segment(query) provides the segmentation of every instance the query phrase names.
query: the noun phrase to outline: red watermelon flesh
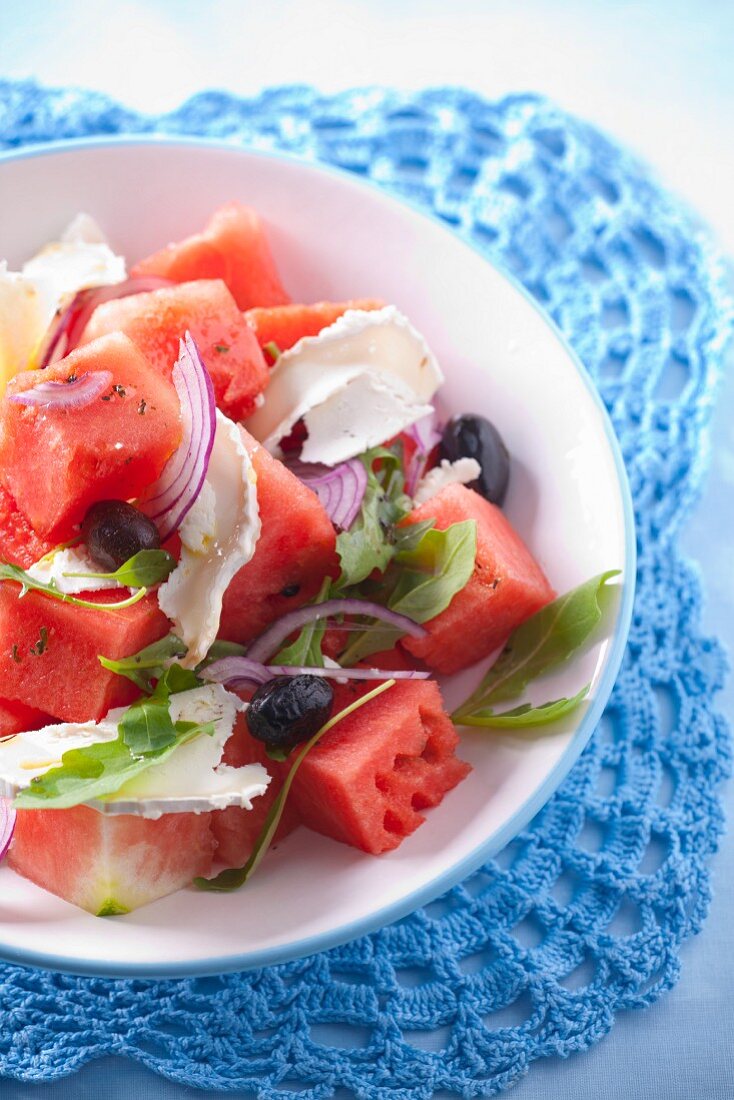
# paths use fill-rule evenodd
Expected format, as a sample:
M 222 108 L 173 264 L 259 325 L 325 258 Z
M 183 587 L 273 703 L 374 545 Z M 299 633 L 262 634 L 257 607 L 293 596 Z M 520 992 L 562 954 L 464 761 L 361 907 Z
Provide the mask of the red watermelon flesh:
M 253 558 L 234 577 L 224 597 L 219 636 L 228 640 L 243 643 L 253 639 L 277 618 L 314 598 L 327 575 L 336 576 L 338 572 L 334 528 L 318 497 L 245 431 L 244 436 L 257 476 L 257 489 L 262 529 Z
M 425 624 L 429 636 L 418 639 L 407 637 L 400 642 L 407 651 L 422 659 L 432 668 L 442 673 L 454 673 L 486 657 L 502 644 L 516 627 L 552 600 L 555 594 L 541 568 L 502 512 L 475 492 L 461 485 L 451 485 L 413 510 L 404 522 L 415 523 L 434 518 L 436 528 L 442 530 L 460 521 L 474 519 L 477 524 L 477 553 L 474 571 L 466 586 L 455 595 L 448 608 Z
M 55 721 L 52 717 L 46 713 L 17 701 L 9 699 L 0 699 L 0 740 L 19 733 L 40 728 Z
M 271 775 L 271 782 L 265 793 L 254 800 L 251 810 L 233 807 L 213 813 L 211 820 L 212 833 L 217 843 L 215 860 L 227 867 L 242 867 L 246 863 L 261 832 L 270 809 L 280 789 L 283 777 L 287 773 L 288 765 L 276 763 L 268 757 L 263 743 L 250 736 L 244 716 L 240 716 L 234 730 L 225 747 L 223 762 L 231 767 L 241 767 L 253 763 L 261 763 Z M 293 803 L 288 798 L 273 843 L 276 844 L 296 828 L 299 823 Z
M 234 420 L 242 419 L 254 412 L 256 400 L 268 383 L 268 368 L 253 331 L 245 321 L 230 292 L 220 279 L 191 282 L 112 300 L 97 306 L 82 336 L 82 345 L 114 330 L 124 332 L 138 347 L 158 372 L 170 380 L 179 350 L 179 341 L 188 328 L 194 338 L 211 377 L 217 404 L 224 413 Z
M 36 535 L 27 518 L 20 510 L 9 492 L 0 485 L 0 560 L 26 569 L 52 550 L 55 544 Z
M 471 769 L 454 755 L 459 739 L 450 718 L 444 711 L 438 686 L 434 681 L 398 681 L 394 686 L 337 724 L 305 758 L 294 781 L 290 797 L 303 824 L 327 836 L 375 855 L 395 848 L 425 820 L 422 811 L 440 803 L 446 793 L 458 784 Z M 334 706 L 335 713 L 375 685 L 353 684 L 338 690 Z
M 130 681 L 103 668 L 98 659 L 99 654 L 115 660 L 134 653 L 169 633 L 169 622 L 158 607 L 156 594 L 150 594 L 128 608 L 111 611 L 101 610 L 103 604 L 118 601 L 125 589 L 86 594 L 86 598 L 100 604 L 100 610 L 80 608 L 32 591 L 21 597 L 19 584 L 5 580 L 0 585 L 0 680 L 6 697 L 55 715 L 62 721 L 82 721 L 100 718 L 112 707 L 130 702 L 140 693 Z
M 156 821 L 130 815 L 106 816 L 89 807 L 80 806 L 64 810 L 18 810 L 14 836 L 8 859 L 14 870 L 46 890 L 95 915 L 104 916 L 127 912 L 187 886 L 194 877 L 210 875 L 214 845 L 210 827 L 211 814 L 166 814 Z
M 237 202 L 229 202 L 216 211 L 203 232 L 171 244 L 141 261 L 132 268 L 131 276 L 159 275 L 178 283 L 202 279 L 220 279 L 225 282 L 241 311 L 256 306 L 277 306 L 288 302 L 289 298 L 281 283 L 260 218 L 253 209 Z
M 136 346 L 124 335 L 116 332 L 81 348 L 43 371 L 43 381 L 66 382 L 71 375 L 80 378 L 89 372 L 107 370 L 112 376 L 111 388 L 84 407 L 26 406 L 10 402 L 7 397 L 33 388 L 41 379 L 38 371 L 28 371 L 12 378 L 0 406 L 0 478 L 37 535 L 59 542 L 71 539 L 91 504 L 104 499 L 129 499 L 139 496 L 158 476 L 181 440 L 180 404 L 173 385 L 154 370 Z
M 292 304 L 276 306 L 268 308 L 258 307 L 247 310 L 244 316 L 256 335 L 260 346 L 264 348 L 269 343 L 274 342 L 281 352 L 287 350 L 297 343 L 303 337 L 316 335 L 324 328 L 332 324 L 348 310 L 375 310 L 383 307 L 385 303 L 377 299 L 355 299 L 342 302 L 323 301 L 311 304 Z

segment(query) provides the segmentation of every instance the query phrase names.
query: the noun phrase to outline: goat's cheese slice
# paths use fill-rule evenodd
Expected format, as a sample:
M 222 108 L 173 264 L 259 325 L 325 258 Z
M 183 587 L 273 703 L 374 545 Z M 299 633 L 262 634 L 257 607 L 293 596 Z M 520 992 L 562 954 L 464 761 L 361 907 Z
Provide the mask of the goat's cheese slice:
M 468 484 L 476 480 L 481 475 L 481 467 L 477 460 L 467 457 L 450 462 L 445 459 L 437 466 L 428 471 L 419 481 L 413 499 L 416 504 L 420 504 L 430 499 L 443 489 L 452 484 Z
M 158 591 L 159 607 L 174 623 L 175 631 L 189 650 L 182 664 L 192 668 L 205 657 L 218 632 L 224 594 L 232 578 L 253 557 L 261 528 L 257 496 L 257 479 L 240 427 L 217 410 L 217 423 L 214 443 L 203 488 L 179 529 L 182 545 L 179 563 Z
M 112 796 L 87 803 L 104 814 L 133 814 L 156 819 L 166 813 L 191 812 L 197 813 L 234 806 L 250 809 L 254 798 L 264 793 L 270 780 L 266 770 L 258 763 L 235 769 L 221 763 L 224 747 L 233 730 L 237 715 L 246 705 L 220 685 L 211 684 L 172 696 L 169 708 L 173 722 L 183 720 L 199 724 L 214 723 L 214 735 L 202 734 L 180 746 L 165 760 L 131 780 Z M 10 798 L 30 785 L 32 779 L 59 765 L 64 752 L 114 740 L 118 737 L 118 723 L 126 708 L 117 708 L 98 722 L 58 724 L 19 734 L 0 743 L 0 797 Z
M 10 272 L 5 263 L 0 264 L 0 391 L 11 376 L 33 365 L 33 359 L 54 316 L 77 291 L 85 288 L 118 283 L 126 278 L 125 260 L 111 250 L 97 224 L 87 215 L 78 215 L 63 234 L 61 240 L 48 245 L 23 265 L 22 272 Z
M 100 591 L 124 587 L 116 581 L 104 576 L 103 572 L 82 545 L 75 547 L 68 547 L 51 552 L 29 567 L 27 571 L 32 578 L 42 583 L 52 584 L 63 594 L 75 595 L 84 592 Z M 78 573 L 90 574 L 86 577 L 69 576 Z
M 430 400 L 443 381 L 441 369 L 422 336 L 393 305 L 376 311 L 350 310 L 315 337 L 305 337 L 280 356 L 271 373 L 265 403 L 248 420 L 248 429 L 271 453 L 280 454 L 279 443 L 303 417 L 308 433 L 301 455 L 303 461 L 334 465 L 381 443 L 432 411 Z

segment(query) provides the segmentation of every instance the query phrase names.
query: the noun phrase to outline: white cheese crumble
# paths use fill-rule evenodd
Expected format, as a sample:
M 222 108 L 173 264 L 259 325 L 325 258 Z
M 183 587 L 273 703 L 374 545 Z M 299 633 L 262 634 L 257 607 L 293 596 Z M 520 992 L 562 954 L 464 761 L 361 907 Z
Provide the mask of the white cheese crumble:
M 443 381 L 443 375 L 424 339 L 393 305 L 376 311 L 350 310 L 315 337 L 305 337 L 281 355 L 271 372 L 265 404 L 248 419 L 248 430 L 274 454 L 279 454 L 279 443 L 302 417 L 309 433 L 301 454 L 303 461 L 336 465 L 393 436 L 432 411 L 430 400 Z
M 481 473 L 481 466 L 475 459 L 466 457 L 450 462 L 445 459 L 437 466 L 428 471 L 419 481 L 413 499 L 416 504 L 420 504 L 430 499 L 443 489 L 452 484 L 468 484 L 477 479 Z
M 104 572 L 88 553 L 84 545 L 52 551 L 31 566 L 27 571 L 33 579 L 46 584 L 53 583 L 60 593 L 74 595 L 79 593 L 115 589 L 123 587 L 118 582 L 102 576 L 95 576 L 83 578 L 65 576 L 65 574 L 76 573 L 99 574 Z

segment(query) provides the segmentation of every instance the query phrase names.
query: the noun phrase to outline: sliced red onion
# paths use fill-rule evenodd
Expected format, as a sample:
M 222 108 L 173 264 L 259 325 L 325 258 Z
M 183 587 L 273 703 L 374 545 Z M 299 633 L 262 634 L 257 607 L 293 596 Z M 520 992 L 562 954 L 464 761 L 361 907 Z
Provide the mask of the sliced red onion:
M 183 425 L 183 438 L 175 453 L 169 459 L 158 480 L 138 506 L 157 524 L 162 542 L 168 538 L 179 526 L 199 495 L 206 476 L 216 431 L 216 410 L 213 386 L 195 342 L 187 330 L 179 345 L 179 357 L 173 369 L 173 382 L 180 400 Z
M 425 628 L 406 616 L 390 610 L 375 602 L 357 599 L 335 598 L 316 604 L 311 604 L 286 614 L 274 623 L 249 646 L 246 656 L 252 661 L 265 662 L 292 633 L 309 623 L 334 615 L 359 615 L 378 619 L 395 627 L 403 633 L 415 637 L 424 637 L 427 632 Z
M 400 680 L 417 680 L 430 678 L 430 671 L 406 670 L 384 670 L 373 668 L 351 668 L 272 665 L 266 666 L 248 658 L 234 656 L 215 661 L 201 673 L 202 678 L 211 682 L 220 683 L 233 690 L 242 690 L 260 686 L 276 676 L 312 675 L 328 678 L 365 681 L 395 679 Z
M 14 832 L 16 821 L 16 812 L 8 800 L 0 797 L 0 861 L 1 863 L 8 850 Z
M 103 302 L 153 290 L 172 285 L 170 280 L 155 275 L 129 279 L 116 284 L 83 289 L 77 292 L 68 305 L 51 325 L 45 339 L 45 345 L 40 355 L 39 367 L 44 368 L 64 357 L 77 347 L 92 313 Z
M 427 460 L 434 447 L 440 442 L 442 433 L 438 425 L 437 412 L 433 410 L 405 430 L 404 434 L 415 442 L 416 448 L 411 458 L 406 472 L 405 485 L 405 492 L 412 497 L 425 470 Z
M 345 531 L 349 529 L 359 513 L 368 482 L 368 476 L 365 464 L 356 457 L 333 467 L 312 463 L 303 463 L 296 460 L 288 464 L 294 474 L 317 494 L 335 527 Z
M 82 408 L 90 404 L 112 386 L 113 374 L 107 370 L 89 372 L 71 381 L 42 381 L 31 389 L 8 395 L 8 401 L 15 404 L 34 407 L 52 407 L 58 409 Z

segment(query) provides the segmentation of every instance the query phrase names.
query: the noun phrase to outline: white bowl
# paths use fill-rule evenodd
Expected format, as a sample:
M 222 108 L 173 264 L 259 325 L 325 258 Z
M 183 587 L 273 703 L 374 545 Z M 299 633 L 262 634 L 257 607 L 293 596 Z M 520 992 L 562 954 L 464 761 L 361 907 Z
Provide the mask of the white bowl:
M 376 296 L 397 304 L 425 334 L 448 378 L 440 398 L 444 409 L 485 413 L 498 425 L 514 457 L 507 512 L 560 592 L 608 568 L 622 569 L 624 585 L 609 636 L 543 684 L 545 699 L 573 694 L 591 680 L 588 705 L 551 729 L 531 737 L 477 730 L 462 736 L 461 755 L 472 763 L 474 771 L 397 851 L 376 859 L 301 829 L 277 847 L 243 890 L 226 896 L 188 890 L 111 921 L 93 918 L 0 867 L 0 957 L 11 961 L 91 974 L 167 976 L 233 971 L 307 955 L 380 927 L 440 895 L 496 853 L 524 827 L 558 787 L 587 742 L 609 696 L 620 662 L 630 622 L 635 568 L 634 524 L 626 476 L 610 422 L 581 364 L 526 292 L 443 225 L 345 173 L 207 142 L 122 139 L 51 145 L 0 158 L 0 207 L 6 215 L 0 250 L 14 266 L 51 238 L 81 209 L 95 215 L 116 248 L 133 260 L 200 227 L 218 204 L 234 198 L 250 203 L 264 216 L 283 281 L 296 301 Z M 458 703 L 478 675 L 454 677 L 443 686 L 449 703 Z

